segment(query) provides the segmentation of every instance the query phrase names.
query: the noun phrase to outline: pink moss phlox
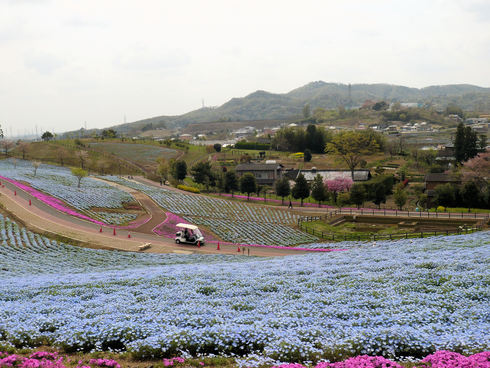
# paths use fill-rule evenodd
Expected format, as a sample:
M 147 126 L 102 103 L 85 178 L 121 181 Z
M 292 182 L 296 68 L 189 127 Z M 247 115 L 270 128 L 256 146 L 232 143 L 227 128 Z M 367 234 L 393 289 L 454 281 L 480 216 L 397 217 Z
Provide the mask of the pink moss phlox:
M 128 225 L 124 226 L 118 226 L 110 225 L 75 211 L 67 207 L 62 201 L 57 198 L 51 196 L 41 192 L 31 187 L 18 182 L 14 180 L 0 175 L 0 179 L 5 180 L 16 186 L 21 189 L 30 194 L 39 200 L 56 209 L 60 211 L 79 218 L 95 223 L 99 225 L 109 225 L 116 228 L 123 229 L 133 229 L 141 226 L 151 220 L 151 216 L 143 220 L 140 220 L 136 222 L 132 222 Z
M 270 367 L 272 368 L 307 368 L 301 364 L 297 363 L 284 363 L 286 364 L 282 364 L 275 366 Z
M 446 351 L 438 351 L 433 354 L 429 355 L 421 361 L 425 363 L 430 363 L 432 368 L 490 368 L 490 351 L 488 351 L 472 355 L 467 357 L 463 355 L 454 352 Z
M 89 363 L 98 367 L 106 367 L 121 368 L 121 367 L 118 362 L 112 359 L 91 359 L 90 358 Z
M 36 351 L 29 356 L 30 359 L 46 359 L 55 360 L 59 358 L 58 353 L 54 352 L 54 353 L 42 351 Z
M 176 363 L 184 363 L 185 361 L 185 359 L 181 357 L 173 357 L 175 358 L 167 359 L 164 358 L 163 361 L 164 366 L 168 367 L 169 366 L 173 366 L 175 362 Z
M 389 368 L 403 368 L 402 366 L 381 356 L 373 356 L 364 355 L 350 358 L 342 362 L 330 363 L 321 363 L 317 364 L 315 368 Z
M 7 181 L 21 189 L 30 194 L 39 200 L 56 209 L 60 211 L 79 218 L 95 223 L 99 225 L 107 225 L 100 221 L 91 218 L 87 216 L 73 210 L 69 208 L 60 200 L 56 198 L 43 193 L 33 188 L 6 177 L 0 176 L 0 179 Z

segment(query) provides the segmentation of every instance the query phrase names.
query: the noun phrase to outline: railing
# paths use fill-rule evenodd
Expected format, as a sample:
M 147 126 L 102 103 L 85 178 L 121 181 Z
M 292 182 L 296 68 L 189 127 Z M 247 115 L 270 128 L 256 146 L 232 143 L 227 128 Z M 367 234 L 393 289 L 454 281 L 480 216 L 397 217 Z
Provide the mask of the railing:
M 357 209 L 347 208 L 345 209 L 336 209 L 328 212 L 322 216 L 301 216 L 298 220 L 298 227 L 301 222 L 306 222 L 315 221 L 323 219 L 328 219 L 340 215 L 357 215 L 401 217 L 443 219 L 478 219 L 484 221 L 490 221 L 490 213 L 478 213 L 456 212 L 430 212 L 408 211 L 384 209 Z
M 337 234 L 320 231 L 307 226 L 305 223 L 301 222 L 299 226 L 301 230 L 325 240 L 334 241 L 366 241 L 389 240 L 395 240 L 415 238 L 423 238 L 431 236 L 444 235 L 457 235 L 474 233 L 474 232 L 483 230 L 481 226 L 468 228 L 459 228 L 454 230 L 434 231 L 407 232 L 403 233 L 389 234 L 347 234 L 348 233 L 341 234 Z

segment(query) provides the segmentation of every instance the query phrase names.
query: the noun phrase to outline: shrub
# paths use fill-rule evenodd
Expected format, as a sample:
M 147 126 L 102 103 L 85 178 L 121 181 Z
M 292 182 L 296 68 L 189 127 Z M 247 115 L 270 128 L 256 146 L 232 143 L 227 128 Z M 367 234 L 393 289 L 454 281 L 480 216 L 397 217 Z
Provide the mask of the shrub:
M 200 193 L 200 190 L 197 188 L 185 185 L 178 185 L 177 187 L 178 189 L 194 193 Z

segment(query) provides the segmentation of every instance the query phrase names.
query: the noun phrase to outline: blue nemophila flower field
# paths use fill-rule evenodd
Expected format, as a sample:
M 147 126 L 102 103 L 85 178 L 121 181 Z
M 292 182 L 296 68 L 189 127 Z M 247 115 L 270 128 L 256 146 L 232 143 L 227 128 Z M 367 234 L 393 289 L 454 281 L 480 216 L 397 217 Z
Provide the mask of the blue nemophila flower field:
M 0 160 L 0 175 L 7 177 L 14 180 L 27 183 L 32 187 L 59 199 L 81 212 L 95 219 L 106 223 L 115 225 L 124 224 L 135 217 L 122 212 L 102 212 L 90 210 L 94 207 L 103 208 L 118 209 L 123 210 L 123 204 L 126 202 L 133 202 L 134 198 L 130 194 L 107 183 L 88 177 L 83 179 L 81 187 L 77 188 L 78 180 L 71 173 L 69 168 L 43 164 L 39 167 L 34 176 L 34 169 L 30 161 L 18 160 L 14 161 L 10 160 Z
M 408 356 L 422 357 L 433 351 L 446 349 L 466 353 L 488 350 L 490 341 L 489 232 L 481 232 L 464 236 L 438 237 L 392 242 L 378 242 L 376 246 L 355 247 L 347 251 L 269 259 L 240 256 L 172 255 L 137 254 L 84 249 L 54 242 L 25 231 L 8 220 L 0 222 L 2 241 L 0 257 L 0 340 L 20 347 L 38 344 L 52 344 L 70 350 L 133 350 L 137 356 L 158 356 L 171 357 L 183 354 L 257 355 L 283 361 L 315 361 L 322 358 L 336 359 L 363 354 L 381 355 L 397 359 Z
M 300 216 L 287 210 L 250 205 L 250 204 L 205 196 L 188 194 L 167 189 L 150 186 L 115 176 L 105 176 L 104 179 L 116 182 L 144 192 L 163 208 L 182 217 L 187 221 L 200 225 L 205 225 L 223 240 L 245 244 L 259 244 L 289 246 L 310 242 L 318 240 L 318 238 L 312 235 L 293 228 L 297 223 Z

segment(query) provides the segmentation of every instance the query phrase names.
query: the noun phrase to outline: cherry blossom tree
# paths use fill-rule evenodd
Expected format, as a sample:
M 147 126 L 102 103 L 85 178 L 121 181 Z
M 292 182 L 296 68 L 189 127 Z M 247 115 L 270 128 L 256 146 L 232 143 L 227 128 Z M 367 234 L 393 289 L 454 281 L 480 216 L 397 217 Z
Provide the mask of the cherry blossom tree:
M 353 184 L 353 183 L 352 179 L 348 178 L 336 178 L 332 180 L 325 180 L 324 184 L 327 188 L 329 192 L 333 193 L 333 197 L 335 202 L 336 202 L 338 193 L 342 192 L 346 192 L 349 191 Z

